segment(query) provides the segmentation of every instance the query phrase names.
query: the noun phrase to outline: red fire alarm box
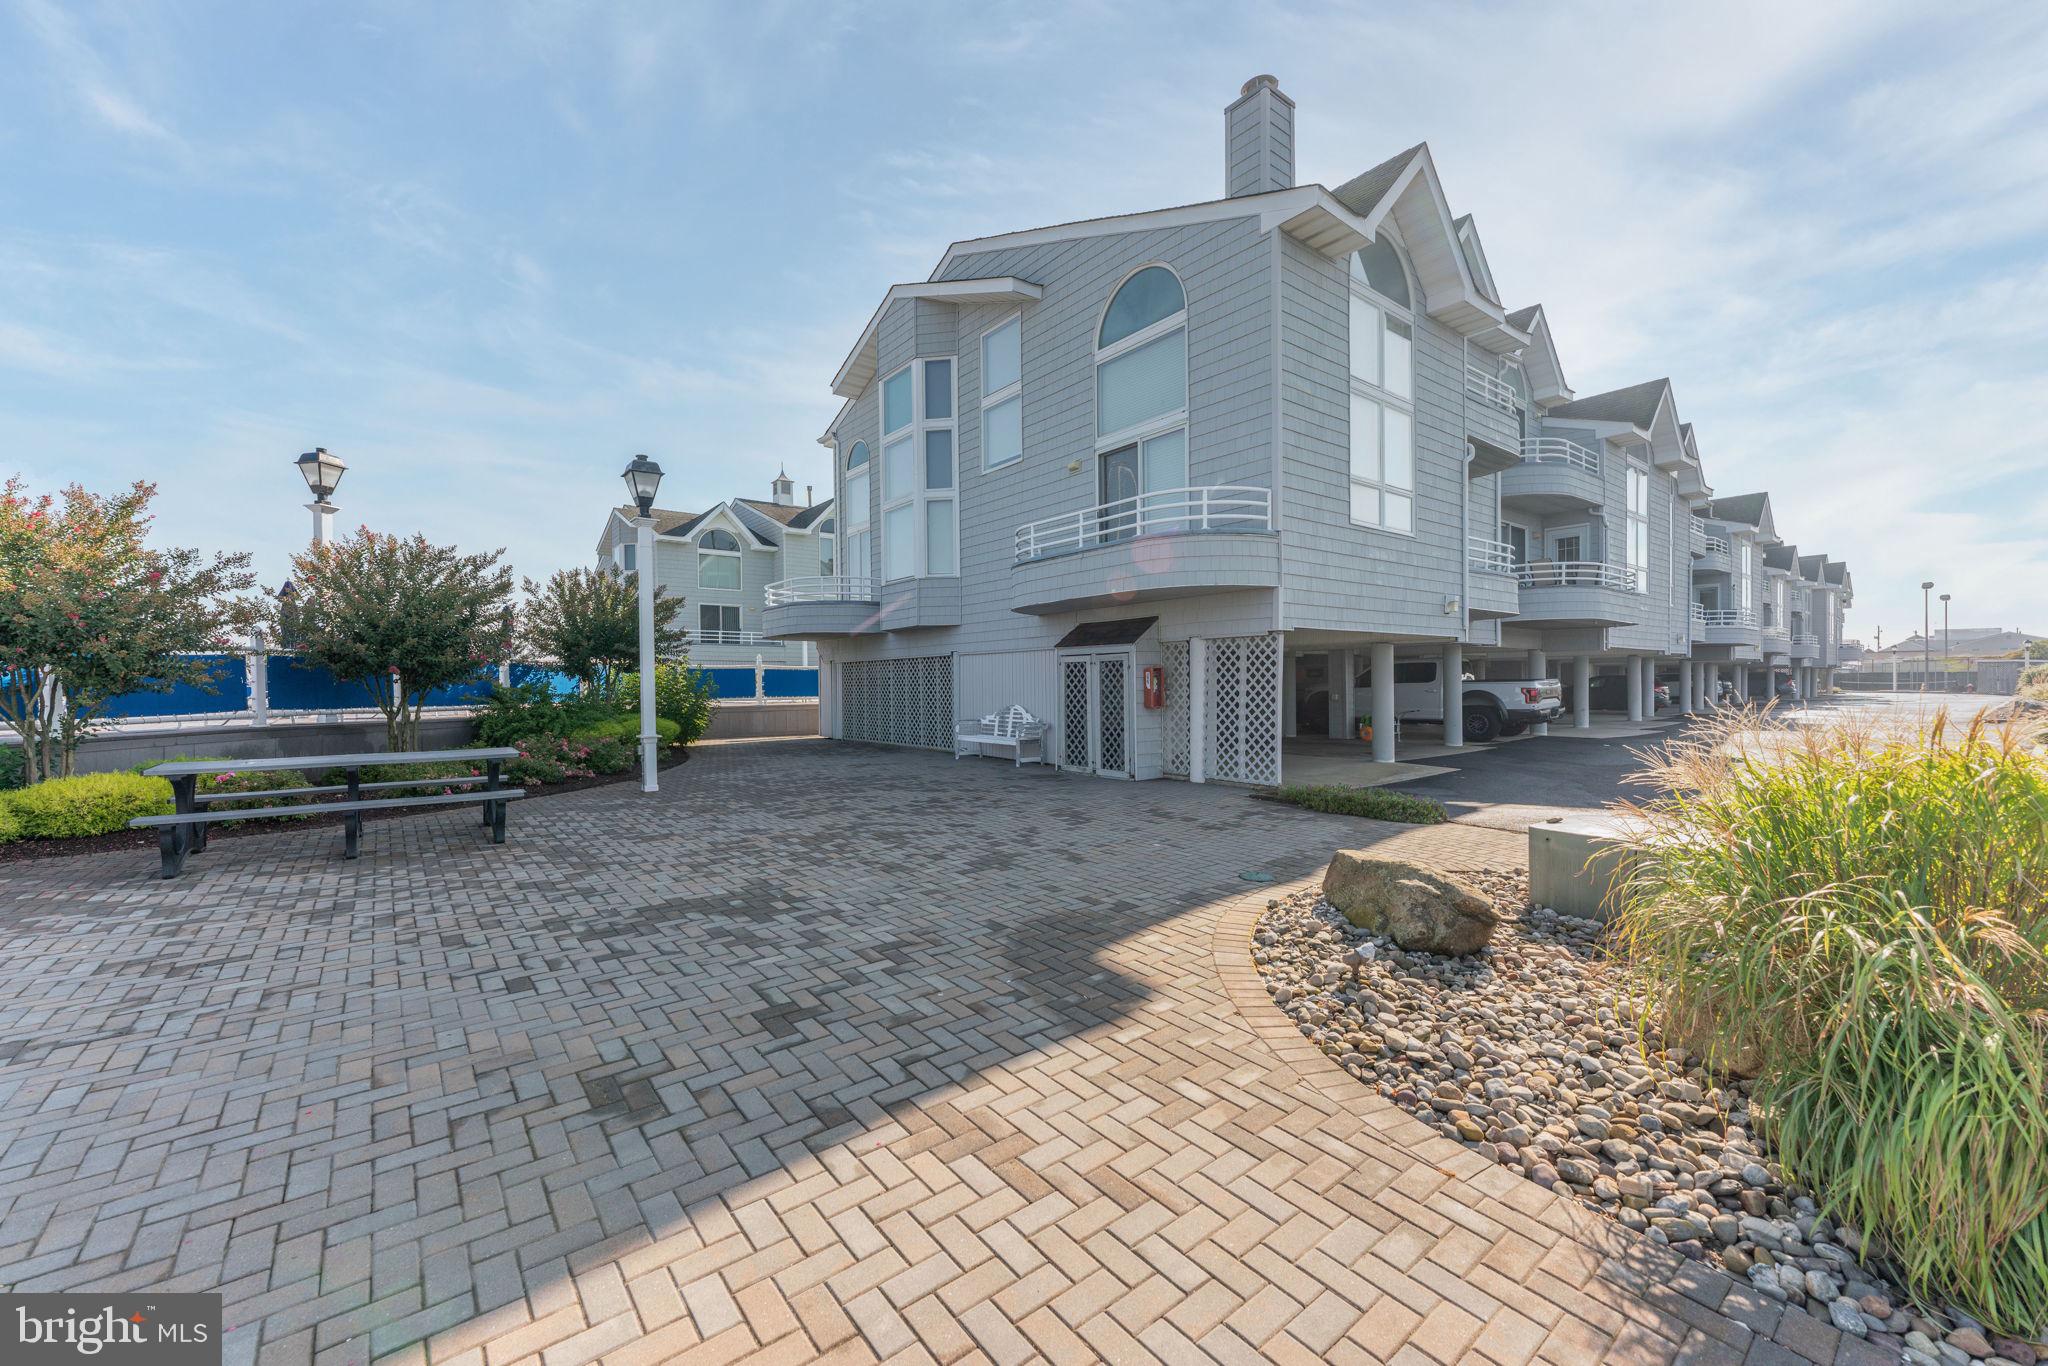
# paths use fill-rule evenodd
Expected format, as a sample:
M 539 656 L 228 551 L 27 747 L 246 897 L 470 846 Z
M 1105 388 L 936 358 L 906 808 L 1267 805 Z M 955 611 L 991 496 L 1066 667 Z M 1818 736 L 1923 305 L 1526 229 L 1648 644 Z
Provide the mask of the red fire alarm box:
M 1164 704 L 1163 668 L 1159 666 L 1145 666 L 1142 672 L 1143 688 L 1143 704 L 1146 709 L 1160 709 Z

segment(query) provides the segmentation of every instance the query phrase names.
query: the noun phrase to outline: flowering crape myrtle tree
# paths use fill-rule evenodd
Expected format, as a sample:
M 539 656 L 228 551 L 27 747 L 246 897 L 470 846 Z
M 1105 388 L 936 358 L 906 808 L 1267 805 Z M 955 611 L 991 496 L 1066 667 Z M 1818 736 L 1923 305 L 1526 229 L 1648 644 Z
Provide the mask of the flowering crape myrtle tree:
M 450 547 L 432 545 L 420 534 L 405 539 L 360 528 L 349 538 L 312 547 L 293 558 L 294 593 L 276 600 L 275 620 L 279 639 L 306 662 L 327 669 L 335 678 L 358 683 L 386 720 L 388 749 L 417 749 L 420 712 L 430 691 L 476 680 L 489 665 L 506 657 L 512 634 L 512 570 L 499 562 L 503 550 L 465 555 Z
M 122 493 L 102 497 L 73 484 L 58 495 L 28 496 L 19 477 L 0 485 L 0 716 L 22 739 L 25 783 L 71 774 L 76 744 L 100 721 L 111 698 L 139 691 L 167 692 L 179 682 L 215 691 L 216 670 L 193 652 L 233 648 L 232 636 L 252 624 L 258 607 L 243 595 L 253 582 L 248 554 L 217 554 L 209 561 L 190 548 L 152 549 L 146 544 L 154 486 L 138 482 Z
M 581 683 L 589 696 L 602 701 L 616 701 L 619 678 L 639 667 L 638 575 L 616 573 L 608 569 L 576 568 L 555 572 L 544 587 L 527 578 L 521 586 L 527 600 L 523 616 L 523 644 L 532 657 L 552 661 Z M 654 592 L 655 654 L 665 660 L 683 656 L 688 634 L 674 623 L 684 602 L 657 585 Z

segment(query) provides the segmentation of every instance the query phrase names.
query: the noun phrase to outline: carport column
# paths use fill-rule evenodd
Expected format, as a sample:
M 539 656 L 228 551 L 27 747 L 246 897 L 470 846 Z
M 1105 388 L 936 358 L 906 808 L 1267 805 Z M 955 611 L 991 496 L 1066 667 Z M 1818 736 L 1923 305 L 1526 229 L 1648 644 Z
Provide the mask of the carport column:
M 1711 708 L 1717 706 L 1719 701 L 1719 665 L 1715 663 L 1708 663 L 1703 666 L 1705 685 L 1704 690 L 1706 703 Z
M 1372 759 L 1376 762 L 1394 762 L 1396 755 L 1395 739 L 1396 701 L 1394 680 L 1395 666 L 1395 649 L 1392 643 L 1375 642 L 1371 647 L 1372 701 Z
M 1690 660 L 1682 661 L 1679 674 L 1680 686 L 1679 702 L 1684 715 L 1694 715 L 1694 703 L 1695 691 L 1694 682 L 1695 666 Z
M 1444 744 L 1448 747 L 1461 747 L 1463 743 L 1462 677 L 1464 670 L 1462 643 L 1455 642 L 1444 646 L 1440 668 L 1442 687 L 1441 707 Z
M 1328 729 L 1331 738 L 1345 738 L 1355 740 L 1355 728 L 1352 724 L 1355 687 L 1355 667 L 1352 651 L 1331 651 L 1330 662 L 1331 670 L 1342 670 L 1340 675 L 1332 677 L 1330 689 L 1330 706 L 1333 713 Z
M 1590 684 L 1592 661 L 1591 656 L 1579 655 L 1573 661 L 1572 707 L 1574 728 L 1584 730 L 1590 728 Z
M 1639 722 L 1644 719 L 1642 699 L 1643 692 L 1641 684 L 1642 668 L 1642 658 L 1631 655 L 1624 658 L 1625 673 L 1624 677 L 1627 708 L 1627 719 L 1632 722 Z
M 1189 674 L 1187 708 L 1189 720 L 1189 780 L 1194 783 L 1205 783 L 1206 732 L 1209 725 L 1206 706 L 1208 662 L 1206 638 L 1191 637 L 1189 641 Z
M 1645 718 L 1654 719 L 1656 714 L 1655 683 L 1656 662 L 1654 657 L 1646 657 L 1641 660 L 1641 670 L 1642 710 Z
M 1282 733 L 1285 738 L 1295 738 L 1298 732 L 1296 670 L 1294 657 L 1283 647 L 1281 653 L 1282 687 L 1282 697 L 1281 701 L 1283 726 Z
M 1548 667 L 1546 653 L 1540 650 L 1533 650 L 1528 653 L 1527 668 L 1529 677 L 1540 684 L 1546 677 Z M 1540 736 L 1547 736 L 1549 732 L 1548 724 L 1539 722 L 1532 725 L 1530 733 Z

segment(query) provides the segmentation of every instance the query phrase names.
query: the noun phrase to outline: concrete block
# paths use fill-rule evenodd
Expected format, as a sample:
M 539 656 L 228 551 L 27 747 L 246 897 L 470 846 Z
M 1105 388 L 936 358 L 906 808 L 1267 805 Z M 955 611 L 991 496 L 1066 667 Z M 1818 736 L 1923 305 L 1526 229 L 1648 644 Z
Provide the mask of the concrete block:
M 1627 842 L 1620 822 L 1603 812 L 1568 816 L 1556 822 L 1532 825 L 1529 830 L 1530 896 L 1536 906 L 1547 906 L 1563 914 L 1606 921 L 1613 915 L 1605 899 L 1614 880 L 1628 871 L 1630 855 L 1610 851 L 1625 848 Z

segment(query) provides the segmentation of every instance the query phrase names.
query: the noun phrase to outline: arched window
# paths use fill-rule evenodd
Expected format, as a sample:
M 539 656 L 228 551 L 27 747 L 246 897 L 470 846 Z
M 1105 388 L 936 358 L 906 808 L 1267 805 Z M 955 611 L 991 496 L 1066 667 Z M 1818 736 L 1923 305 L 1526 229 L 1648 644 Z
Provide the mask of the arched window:
M 1178 278 L 1165 266 L 1148 266 L 1129 277 L 1118 290 L 1105 313 L 1099 332 L 1098 347 L 1105 348 L 1185 310 L 1185 296 Z
M 1352 278 L 1405 309 L 1413 306 L 1408 277 L 1399 249 L 1388 236 L 1381 234 L 1367 247 L 1355 253 L 1351 261 Z
M 1354 523 L 1405 533 L 1413 532 L 1414 449 L 1412 292 L 1399 248 L 1387 234 L 1352 255 L 1349 266 L 1351 455 L 1350 466 L 1351 519 Z
M 847 455 L 841 495 L 835 515 L 844 515 L 847 523 L 833 572 L 857 579 L 865 579 L 872 573 L 870 520 L 871 484 L 870 453 L 865 441 L 856 441 Z
M 1110 299 L 1099 329 L 1096 355 L 1098 496 L 1103 508 L 1099 521 L 1102 540 L 1181 529 L 1185 520 L 1168 514 L 1185 508 L 1185 499 L 1176 493 L 1188 484 L 1187 375 L 1187 316 L 1185 295 L 1179 280 L 1168 267 L 1153 265 L 1130 274 Z
M 700 537 L 698 545 L 698 584 L 700 588 L 737 590 L 741 583 L 740 542 L 729 532 L 713 528 Z

